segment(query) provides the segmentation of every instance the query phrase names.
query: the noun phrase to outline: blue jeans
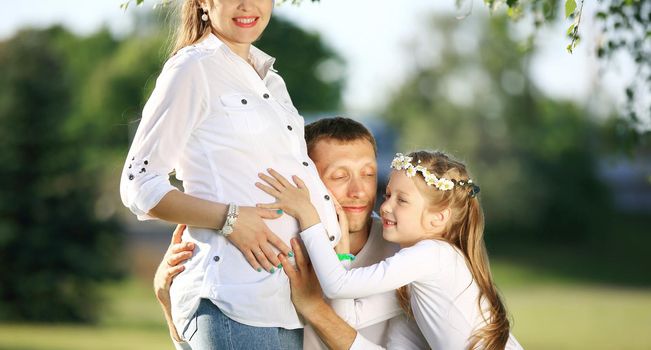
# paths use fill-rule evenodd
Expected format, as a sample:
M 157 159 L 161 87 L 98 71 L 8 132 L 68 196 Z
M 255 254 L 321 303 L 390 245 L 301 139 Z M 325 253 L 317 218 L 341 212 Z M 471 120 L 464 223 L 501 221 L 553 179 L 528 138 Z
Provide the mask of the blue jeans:
M 303 350 L 303 329 L 289 330 L 277 327 L 255 327 L 242 324 L 231 319 L 224 315 L 219 308 L 207 299 L 201 299 L 198 309 L 183 333 L 183 337 L 187 339 L 193 350 L 238 350 L 242 349 L 279 350 Z

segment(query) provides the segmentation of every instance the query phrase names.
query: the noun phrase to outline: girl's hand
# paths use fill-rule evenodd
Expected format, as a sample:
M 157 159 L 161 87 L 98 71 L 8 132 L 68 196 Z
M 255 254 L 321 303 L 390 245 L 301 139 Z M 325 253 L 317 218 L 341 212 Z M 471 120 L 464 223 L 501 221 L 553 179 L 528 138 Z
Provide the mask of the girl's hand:
M 272 169 L 267 169 L 271 176 L 261 173 L 257 175 L 269 185 L 258 182 L 254 185 L 275 198 L 277 202 L 265 204 L 257 204 L 257 207 L 268 209 L 280 209 L 298 220 L 302 230 L 303 230 L 321 221 L 310 199 L 309 191 L 303 181 L 298 176 L 291 176 L 295 185 L 291 183 L 280 174 Z
M 331 192 L 330 197 L 333 199 L 336 211 L 341 232 L 341 239 L 335 247 L 335 251 L 339 254 L 349 254 L 350 252 L 349 229 L 347 217 L 345 212 Z

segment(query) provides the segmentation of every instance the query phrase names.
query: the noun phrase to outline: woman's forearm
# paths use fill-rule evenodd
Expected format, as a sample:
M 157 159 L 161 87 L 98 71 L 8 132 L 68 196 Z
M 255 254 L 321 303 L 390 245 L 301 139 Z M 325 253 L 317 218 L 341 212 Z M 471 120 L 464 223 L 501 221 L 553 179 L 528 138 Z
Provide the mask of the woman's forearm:
M 218 203 L 198 198 L 184 193 L 180 191 L 175 190 L 167 193 L 155 207 L 150 210 L 148 214 L 162 220 L 174 223 L 206 228 L 219 229 L 223 227 L 227 213 L 227 205 L 222 203 Z

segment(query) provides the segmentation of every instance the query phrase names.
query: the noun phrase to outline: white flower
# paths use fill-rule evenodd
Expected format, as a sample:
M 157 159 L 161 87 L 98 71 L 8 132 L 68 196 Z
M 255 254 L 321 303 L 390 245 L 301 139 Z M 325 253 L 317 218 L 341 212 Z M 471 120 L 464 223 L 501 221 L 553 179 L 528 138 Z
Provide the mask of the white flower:
M 424 177 L 427 185 L 430 186 L 435 186 L 435 185 L 438 180 L 438 179 L 435 175 L 428 172 L 427 174 L 424 174 Z
M 397 153 L 391 164 L 391 168 L 398 169 L 396 170 L 408 169 L 408 167 L 412 166 L 410 162 L 411 162 L 412 158 L 407 156 L 405 156 L 401 153 Z
M 423 166 L 419 165 L 418 165 L 415 167 L 416 171 L 420 171 L 424 176 L 425 172 L 427 172 L 427 168 Z
M 451 180 L 445 179 L 440 179 L 440 184 L 437 188 L 444 191 L 452 190 L 454 186 L 454 184 Z
M 415 176 L 417 172 L 415 167 L 411 166 L 409 166 L 406 170 L 406 175 L 411 178 L 411 177 Z

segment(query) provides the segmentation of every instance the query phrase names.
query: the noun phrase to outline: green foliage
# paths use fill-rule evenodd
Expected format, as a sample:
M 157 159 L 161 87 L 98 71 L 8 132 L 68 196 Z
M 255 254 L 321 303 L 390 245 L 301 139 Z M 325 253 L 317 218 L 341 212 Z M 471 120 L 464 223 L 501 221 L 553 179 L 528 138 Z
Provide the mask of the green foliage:
M 303 113 L 310 113 L 334 110 L 338 109 L 341 101 L 340 94 L 343 83 L 343 79 L 329 75 L 326 82 L 319 72 L 323 64 L 343 66 L 343 60 L 323 43 L 318 34 L 306 32 L 289 22 L 277 17 L 272 17 L 271 21 L 260 40 L 255 45 L 276 58 L 275 68 L 284 79 L 295 106 Z
M 649 39 L 651 35 L 651 0 L 600 0 L 597 5 L 598 10 L 593 14 L 597 27 L 599 40 L 595 46 L 595 53 L 604 67 L 611 63 L 611 58 L 623 53 L 632 59 L 636 72 L 632 81 L 628 82 L 625 91 L 627 99 L 619 114 L 622 121 L 619 126 L 629 129 L 629 132 L 624 132 L 613 135 L 619 140 L 620 147 L 627 147 L 629 153 L 640 146 L 639 140 L 651 140 L 651 102 L 643 97 L 651 95 L 651 47 Z M 570 41 L 565 48 L 571 54 L 581 42 L 581 22 L 585 0 L 563 0 L 564 8 L 564 16 L 559 15 L 556 10 L 559 6 L 559 0 L 533 0 L 529 1 L 515 0 L 484 0 L 491 9 L 495 9 L 501 4 L 506 4 L 513 19 L 518 19 L 528 15 L 537 27 L 556 20 L 568 18 L 573 22 L 568 26 L 567 35 Z
M 548 100 L 540 96 L 532 85 L 527 74 L 526 59 L 517 49 L 518 45 L 508 36 L 508 20 L 503 16 L 494 16 L 476 29 L 450 18 L 435 18 L 433 30 L 444 37 L 443 46 L 436 50 L 441 55 L 438 63 L 420 67 L 406 83 L 390 104 L 387 116 L 403 133 L 402 151 L 422 147 L 442 149 L 465 160 L 482 188 L 482 199 L 487 217 L 487 239 L 489 243 L 551 244 L 557 246 L 586 244 L 609 234 L 608 213 L 612 212 L 608 191 L 596 176 L 595 135 L 599 129 L 583 111 L 568 103 Z M 454 49 L 455 34 L 468 30 L 464 36 L 478 38 L 479 52 Z
M 115 222 L 107 218 L 101 219 L 96 216 L 96 184 L 94 174 L 84 171 L 82 154 L 77 147 L 87 144 L 84 135 L 68 136 L 64 130 L 71 108 L 72 80 L 61 52 L 55 45 L 60 27 L 43 31 L 23 31 L 10 40 L 0 44 L 0 88 L 3 92 L 0 103 L 0 161 L 3 165 L 0 172 L 0 320 L 89 321 L 95 318 L 97 296 L 91 287 L 93 283 L 115 276 L 118 271 L 114 254 L 119 242 Z
M 138 34 L 116 39 L 105 28 L 87 37 L 80 37 L 59 26 L 44 30 L 27 30 L 0 44 L 0 161 L 3 165 L 0 173 L 0 320 L 53 321 L 93 321 L 97 315 L 100 298 L 93 288 L 94 282 L 119 277 L 125 263 L 122 239 L 116 218 L 122 207 L 117 194 L 120 169 L 143 106 L 152 91 L 156 78 L 168 56 L 168 25 L 151 17 L 139 20 Z M 288 22 L 274 18 L 259 45 L 278 58 L 276 66 L 286 81 L 295 103 L 301 110 L 314 111 L 329 109 L 339 105 L 341 80 L 322 80 L 316 69 L 325 61 L 342 62 L 321 41 L 317 35 L 304 32 Z

